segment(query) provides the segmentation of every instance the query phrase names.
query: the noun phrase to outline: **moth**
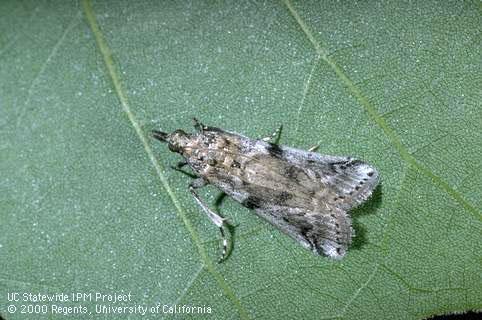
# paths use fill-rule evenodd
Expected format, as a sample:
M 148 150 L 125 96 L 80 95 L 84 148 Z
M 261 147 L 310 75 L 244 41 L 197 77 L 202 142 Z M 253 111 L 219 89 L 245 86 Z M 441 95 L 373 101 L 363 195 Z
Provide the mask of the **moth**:
M 315 147 L 307 151 L 279 145 L 272 142 L 273 136 L 261 139 L 251 139 L 242 135 L 217 128 L 206 126 L 194 118 L 195 133 L 187 133 L 179 129 L 169 134 L 161 131 L 153 130 L 153 137 L 168 144 L 170 151 L 178 153 L 185 159 L 177 164 L 177 170 L 188 164 L 197 178 L 190 183 L 189 190 L 198 204 L 220 231 L 223 241 L 221 261 L 226 257 L 228 243 L 224 230 L 228 225 L 227 220 L 211 210 L 195 190 L 209 184 L 214 185 L 237 202 L 250 209 L 296 241 L 302 246 L 317 254 L 339 259 L 344 257 L 354 235 L 351 220 L 348 211 L 368 199 L 379 182 L 379 174 L 374 167 L 362 161 L 349 157 L 321 155 L 314 152 Z

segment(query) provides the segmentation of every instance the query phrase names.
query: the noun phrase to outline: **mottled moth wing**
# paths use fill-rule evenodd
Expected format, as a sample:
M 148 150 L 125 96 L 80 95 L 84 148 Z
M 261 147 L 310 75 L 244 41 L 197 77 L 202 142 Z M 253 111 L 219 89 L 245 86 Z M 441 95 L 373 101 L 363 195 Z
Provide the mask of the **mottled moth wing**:
M 271 211 L 271 209 L 263 210 L 261 216 L 280 229 L 306 248 L 317 254 L 329 256 L 335 259 L 342 258 L 351 242 L 352 235 L 351 220 L 347 212 L 337 208 L 324 208 L 316 211 L 296 210 L 289 208 L 278 207 Z M 257 212 L 261 212 L 258 208 Z
M 379 174 L 373 167 L 362 161 L 348 157 L 344 157 L 326 156 L 311 152 L 301 153 L 297 149 L 282 147 L 282 149 L 286 149 L 287 156 L 290 162 L 313 171 L 319 181 L 324 185 L 328 186 L 327 201 L 338 207 L 347 211 L 355 207 L 368 199 L 377 185 L 379 180 Z
M 296 231 L 307 240 L 312 250 L 319 254 L 324 254 L 333 258 L 340 258 L 344 256 L 354 234 L 351 224 L 351 219 L 347 211 L 357 206 L 369 198 L 379 181 L 379 174 L 373 167 L 359 160 L 348 157 L 327 156 L 282 146 L 277 146 L 288 163 L 295 165 L 303 170 L 316 181 L 320 182 L 320 191 L 314 194 L 315 205 L 312 212 L 308 212 L 304 215 L 297 215 L 287 214 L 287 219 L 293 226 L 299 226 Z

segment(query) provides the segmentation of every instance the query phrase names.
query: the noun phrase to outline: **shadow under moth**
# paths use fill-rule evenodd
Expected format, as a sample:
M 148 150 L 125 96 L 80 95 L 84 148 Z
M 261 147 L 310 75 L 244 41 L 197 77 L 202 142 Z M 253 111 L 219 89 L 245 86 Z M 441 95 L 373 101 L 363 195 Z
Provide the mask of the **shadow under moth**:
M 271 142 L 275 135 L 261 139 L 253 139 L 214 127 L 207 127 L 194 118 L 194 125 L 197 132 L 192 134 L 177 130 L 169 134 L 161 131 L 153 131 L 153 137 L 168 144 L 169 149 L 183 156 L 184 160 L 178 163 L 177 170 L 187 165 L 193 170 L 197 178 L 190 183 L 189 189 L 196 201 L 212 222 L 219 227 L 223 241 L 222 261 L 226 256 L 228 244 L 224 229 L 228 226 L 227 220 L 213 211 L 195 191 L 210 183 L 244 206 L 255 211 L 257 215 L 266 220 L 302 245 L 316 254 L 323 254 L 335 259 L 344 257 L 354 235 L 351 221 L 348 211 L 368 199 L 379 182 L 379 175 L 376 169 L 362 161 L 348 157 L 320 155 L 312 148 L 307 151 L 279 145 Z

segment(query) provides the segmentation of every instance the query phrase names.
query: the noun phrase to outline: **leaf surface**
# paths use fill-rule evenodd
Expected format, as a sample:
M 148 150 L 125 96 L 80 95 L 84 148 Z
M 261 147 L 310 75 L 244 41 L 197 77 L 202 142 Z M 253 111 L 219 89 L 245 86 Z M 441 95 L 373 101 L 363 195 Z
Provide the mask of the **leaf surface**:
M 0 93 L 0 172 L 0 292 L 2 299 L 0 313 L 8 319 L 25 319 L 24 313 L 10 314 L 7 299 L 7 293 L 93 293 L 92 300 L 57 303 L 66 306 L 84 305 L 94 317 L 117 317 L 95 309 L 97 305 L 125 306 L 188 305 L 212 309 L 205 317 L 215 319 L 318 319 L 336 318 L 345 319 L 417 319 L 436 314 L 482 309 L 482 234 L 481 166 L 482 162 L 481 19 L 479 2 L 301 2 L 229 3 L 133 1 L 99 2 L 3 1 L 0 5 Z M 216 264 L 220 248 L 217 229 L 204 216 L 186 189 L 190 178 L 168 168 L 180 159 L 148 135 L 152 129 L 190 129 L 192 118 L 255 138 L 267 135 L 283 123 L 282 144 L 305 149 L 319 142 L 321 154 L 357 156 L 379 169 L 383 182 L 370 201 L 352 212 L 357 237 L 344 260 L 338 262 L 315 256 L 232 200 L 226 199 L 218 209 L 235 225 L 235 249 L 225 264 Z M 131 301 L 116 303 L 96 301 L 95 293 L 131 293 Z M 200 314 L 184 313 L 154 315 L 149 308 L 145 316 L 133 312 L 131 318 L 197 318 Z M 210 186 L 201 193 L 213 207 L 219 192 Z M 51 309 L 43 317 L 66 318 Z

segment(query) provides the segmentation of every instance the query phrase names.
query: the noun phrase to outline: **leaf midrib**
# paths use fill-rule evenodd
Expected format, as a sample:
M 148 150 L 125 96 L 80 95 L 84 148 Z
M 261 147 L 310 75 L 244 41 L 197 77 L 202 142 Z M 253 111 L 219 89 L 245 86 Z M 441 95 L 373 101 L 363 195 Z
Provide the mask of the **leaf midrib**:
M 116 93 L 120 101 L 121 105 L 142 144 L 163 186 L 177 210 L 178 214 L 181 218 L 196 246 L 202 263 L 215 279 L 218 285 L 232 302 L 238 311 L 241 319 L 249 319 L 248 313 L 222 276 L 216 271 L 212 262 L 209 258 L 199 237 L 176 196 L 172 190 L 166 177 L 164 176 L 162 166 L 157 160 L 142 129 L 130 108 L 126 94 L 118 71 L 112 57 L 112 53 L 99 27 L 92 7 L 91 0 L 82 0 L 82 7 L 89 26 L 93 34 L 104 61 L 108 74 L 112 81 Z

